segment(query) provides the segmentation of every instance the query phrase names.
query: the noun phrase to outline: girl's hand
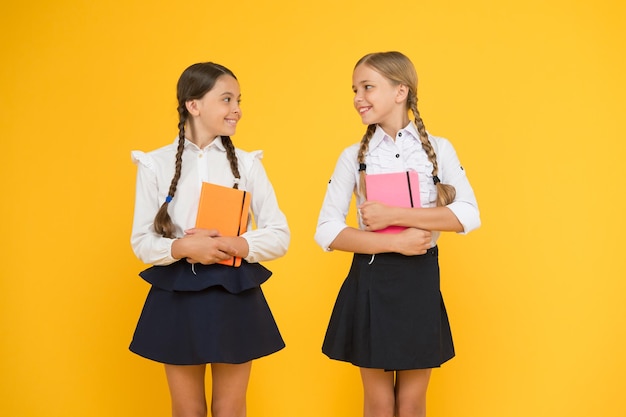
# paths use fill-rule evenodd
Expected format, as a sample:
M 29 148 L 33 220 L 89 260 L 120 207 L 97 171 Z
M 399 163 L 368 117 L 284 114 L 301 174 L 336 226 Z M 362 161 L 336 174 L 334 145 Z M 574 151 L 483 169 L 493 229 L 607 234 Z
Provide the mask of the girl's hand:
M 394 207 L 391 207 L 379 202 L 373 201 L 367 201 L 358 207 L 363 225 L 365 226 L 365 230 L 370 231 L 380 230 L 392 225 L 395 218 L 394 214 Z
M 206 265 L 229 259 L 237 255 L 237 250 L 225 240 L 219 239 L 220 233 L 216 230 L 198 229 L 194 228 L 185 231 L 185 235 L 183 238 L 176 240 L 172 246 L 172 255 L 176 258 L 186 258 L 189 263 L 200 263 Z
M 432 235 L 430 231 L 414 228 L 408 228 L 395 235 L 397 237 L 396 242 L 397 246 L 394 251 L 408 256 L 424 254 L 431 246 L 431 239 Z

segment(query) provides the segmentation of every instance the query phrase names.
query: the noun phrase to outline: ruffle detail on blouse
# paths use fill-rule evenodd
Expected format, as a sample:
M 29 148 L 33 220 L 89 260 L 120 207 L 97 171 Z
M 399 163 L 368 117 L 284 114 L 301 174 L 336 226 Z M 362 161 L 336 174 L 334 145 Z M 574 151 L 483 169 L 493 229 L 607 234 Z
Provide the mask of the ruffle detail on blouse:
M 409 167 L 413 170 L 418 172 L 420 196 L 421 207 L 429 207 L 433 205 L 436 200 L 436 189 L 433 182 L 433 178 L 432 174 L 433 166 L 422 146 L 418 139 L 405 144 L 405 146 L 402 150 L 404 161 L 403 165 Z M 400 150 L 396 147 L 386 146 L 382 143 L 376 150 L 374 155 L 368 153 L 367 173 L 372 174 L 395 172 L 400 171 L 396 162 L 396 153 Z
M 133 163 L 137 164 L 141 164 L 149 169 L 154 171 L 154 162 L 151 156 L 150 156 L 144 152 L 140 151 L 131 151 L 131 156 Z
M 263 158 L 264 154 L 263 155 L 263 150 L 257 150 L 253 151 L 250 151 L 249 153 L 253 160 L 255 158 L 260 160 Z
M 249 172 L 253 165 L 256 160 L 262 160 L 263 156 L 263 150 L 258 150 L 247 152 L 248 151 L 237 150 L 237 156 L 239 162 L 243 167 L 244 172 Z
M 244 260 L 239 267 L 234 267 L 218 264 L 205 265 L 201 264 L 190 264 L 184 258 L 170 265 L 160 266 L 153 266 L 143 271 L 139 275 L 146 281 L 154 286 L 167 291 L 200 291 L 213 286 L 221 286 L 229 292 L 235 294 L 257 287 L 269 279 L 273 273 L 259 263 L 249 263 Z

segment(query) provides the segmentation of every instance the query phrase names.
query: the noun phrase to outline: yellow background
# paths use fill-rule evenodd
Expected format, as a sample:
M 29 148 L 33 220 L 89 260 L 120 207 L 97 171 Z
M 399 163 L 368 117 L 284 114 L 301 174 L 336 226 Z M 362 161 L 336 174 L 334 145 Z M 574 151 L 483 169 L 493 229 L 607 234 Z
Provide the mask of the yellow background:
M 413 59 L 420 77 L 420 110 L 430 133 L 451 138 L 472 182 L 481 207 L 483 227 L 468 236 L 446 235 L 441 239 L 442 286 L 453 328 L 458 357 L 434 372 L 429 391 L 429 416 L 485 417 L 623 416 L 626 403 L 623 393 L 626 364 L 624 218 L 626 62 L 626 3 L 618 0 L 532 0 L 512 3 L 493 0 L 333 1 L 118 1 L 58 0 L 9 3 L 0 14 L 0 131 L 2 135 L 0 209 L 3 231 L 0 291 L 0 416 L 167 416 L 170 401 L 161 365 L 139 358 L 126 350 L 148 287 L 136 274 L 145 266 L 135 259 L 129 244 L 136 172 L 129 155 L 134 148 L 146 151 L 171 143 L 176 135 L 175 84 L 182 70 L 191 63 L 210 60 L 225 64 L 237 74 L 242 88 L 244 116 L 234 140 L 238 148 L 265 150 L 264 162 L 292 228 L 292 243 L 287 257 L 266 264 L 275 273 L 264 289 L 289 347 L 254 363 L 249 392 L 249 415 L 281 417 L 360 416 L 361 390 L 357 368 L 323 357 L 320 347 L 332 305 L 349 263 L 349 253 L 324 254 L 312 239 L 326 183 L 341 149 L 359 140 L 364 128 L 352 107 L 351 70 L 357 59 L 370 51 L 401 50 Z

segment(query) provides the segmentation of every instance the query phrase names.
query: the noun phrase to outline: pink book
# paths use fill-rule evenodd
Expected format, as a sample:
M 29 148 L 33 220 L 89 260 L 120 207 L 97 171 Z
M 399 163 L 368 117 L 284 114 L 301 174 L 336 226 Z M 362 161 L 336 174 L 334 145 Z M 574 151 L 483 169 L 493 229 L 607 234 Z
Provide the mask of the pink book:
M 367 200 L 380 202 L 390 206 L 411 208 L 409 207 L 420 207 L 419 183 L 417 171 L 408 171 L 402 172 L 366 175 L 366 184 Z M 398 233 L 406 228 L 402 226 L 390 226 L 376 231 L 382 233 Z

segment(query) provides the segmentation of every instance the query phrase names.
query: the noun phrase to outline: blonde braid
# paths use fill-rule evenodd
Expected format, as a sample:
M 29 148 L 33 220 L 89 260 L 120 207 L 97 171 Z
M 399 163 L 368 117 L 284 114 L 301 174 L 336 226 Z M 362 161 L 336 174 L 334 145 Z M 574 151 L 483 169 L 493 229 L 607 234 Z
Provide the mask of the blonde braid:
M 436 155 L 428 137 L 424 124 L 417 107 L 417 95 L 411 91 L 407 100 L 407 104 L 411 110 L 415 118 L 415 121 L 422 145 L 427 154 L 429 160 L 433 165 L 432 175 L 437 189 L 437 206 L 445 206 L 451 203 L 454 199 L 456 195 L 456 191 L 454 187 L 448 184 L 443 184 L 438 177 L 438 165 Z
M 357 162 L 359 163 L 359 175 L 358 194 L 365 199 L 367 198 L 366 186 L 365 181 L 366 171 L 365 160 L 365 156 L 368 150 L 369 143 L 376 129 L 376 124 L 368 125 L 366 132 L 362 138 L 360 147 L 357 158 Z
M 229 136 L 222 136 L 222 142 L 226 150 L 232 173 L 236 180 L 232 188 L 238 189 L 238 180 L 240 179 L 240 175 L 238 167 L 238 161 L 236 155 L 234 146 Z

